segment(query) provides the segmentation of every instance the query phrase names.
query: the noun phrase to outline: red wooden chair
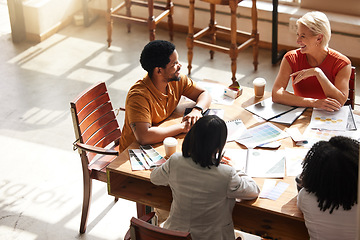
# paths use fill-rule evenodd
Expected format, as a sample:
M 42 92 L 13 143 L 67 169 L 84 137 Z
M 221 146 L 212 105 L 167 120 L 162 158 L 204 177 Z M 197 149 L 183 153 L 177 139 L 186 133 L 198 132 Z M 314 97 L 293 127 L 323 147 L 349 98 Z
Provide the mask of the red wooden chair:
M 130 223 L 130 228 L 123 239 L 126 240 L 169 240 L 167 239 L 176 240 L 190 240 L 191 236 L 189 232 L 184 232 L 166 229 L 148 223 L 149 220 L 154 217 L 155 213 L 151 211 L 151 213 L 144 215 L 140 219 L 132 217 Z
M 349 86 L 349 93 L 347 103 L 346 101 L 345 105 L 351 105 L 352 109 L 354 109 L 355 101 L 355 97 L 356 79 L 356 68 L 354 67 L 352 67 L 351 76 L 350 75 Z
M 166 229 L 150 224 L 149 222 L 155 215 L 154 211 L 149 213 L 139 218 L 131 218 L 130 223 L 130 227 L 123 240 L 170 240 L 168 239 L 175 240 L 188 240 L 192 239 L 190 233 L 188 232 L 179 231 Z M 239 236 L 236 240 L 243 240 Z
M 86 229 L 89 207 L 90 207 L 92 187 L 92 178 L 103 182 L 107 182 L 106 170 L 106 166 L 119 154 L 118 149 L 118 141 L 121 135 L 121 131 L 112 107 L 105 83 L 101 82 L 85 90 L 70 103 L 73 122 L 76 140 L 74 143 L 74 150 L 78 149 L 81 160 L 83 172 L 83 183 L 84 187 L 82 212 L 80 228 L 80 233 L 84 233 Z

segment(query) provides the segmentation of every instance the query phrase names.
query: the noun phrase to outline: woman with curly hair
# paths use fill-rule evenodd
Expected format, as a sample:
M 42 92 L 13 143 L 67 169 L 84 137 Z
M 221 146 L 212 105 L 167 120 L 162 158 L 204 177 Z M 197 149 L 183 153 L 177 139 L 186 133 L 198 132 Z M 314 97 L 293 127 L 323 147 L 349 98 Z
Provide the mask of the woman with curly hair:
M 336 136 L 327 141 L 320 141 L 314 145 L 307 154 L 303 162 L 303 170 L 300 176 L 303 186 L 298 195 L 298 207 L 303 212 L 305 221 L 311 240 L 324 239 L 329 240 L 334 239 L 338 240 L 355 239 L 357 224 L 356 226 L 358 177 L 359 151 L 359 142 L 349 138 L 341 136 Z

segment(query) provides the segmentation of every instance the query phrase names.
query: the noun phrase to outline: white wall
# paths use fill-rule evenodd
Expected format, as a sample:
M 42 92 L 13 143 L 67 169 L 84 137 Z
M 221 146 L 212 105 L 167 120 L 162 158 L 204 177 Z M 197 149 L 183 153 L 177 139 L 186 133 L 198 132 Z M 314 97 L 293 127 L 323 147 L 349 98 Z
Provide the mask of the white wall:
M 72 18 L 73 14 L 81 9 L 81 0 L 23 0 L 23 11 L 25 23 L 25 27 L 27 35 L 38 36 L 40 39 L 42 35 L 46 34 L 62 24 Z

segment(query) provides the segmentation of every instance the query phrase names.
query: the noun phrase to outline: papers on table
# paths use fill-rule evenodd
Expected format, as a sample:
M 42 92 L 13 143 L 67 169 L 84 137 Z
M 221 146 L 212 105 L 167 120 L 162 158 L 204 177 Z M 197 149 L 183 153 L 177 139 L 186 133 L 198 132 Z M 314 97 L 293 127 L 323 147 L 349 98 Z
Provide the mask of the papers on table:
M 140 170 L 144 170 L 152 168 L 159 166 L 166 161 L 155 149 L 153 149 L 151 145 L 146 145 L 144 146 L 140 146 L 140 149 L 129 149 L 129 153 L 131 166 L 133 171 Z
M 241 171 L 252 177 L 280 178 L 282 178 L 286 175 L 287 176 L 296 176 L 302 172 L 302 162 L 307 153 L 309 149 L 307 148 L 286 148 L 283 150 L 273 150 L 251 149 L 225 149 L 225 153 L 224 155 L 232 159 L 234 166 L 233 166 L 237 171 Z
M 228 131 L 227 142 L 232 141 L 234 141 L 242 136 L 242 135 L 246 130 L 246 128 L 244 124 L 241 119 L 237 119 L 235 120 L 226 122 L 227 129 Z
M 326 141 L 330 140 L 331 137 L 336 136 L 343 136 L 355 139 L 358 139 L 359 133 L 358 133 L 354 131 L 339 131 L 335 130 L 317 129 L 313 129 L 309 126 L 308 125 L 303 135 L 305 139 L 306 137 L 307 143 L 297 144 L 305 147 L 310 148 L 317 142 L 320 141 Z
M 262 101 L 247 107 L 245 109 L 254 114 L 268 121 L 273 121 L 279 123 L 287 124 L 290 125 L 304 112 L 306 108 L 297 108 L 299 107 L 285 105 L 273 102 L 271 97 Z
M 350 110 L 349 106 L 344 106 L 337 111 L 330 112 L 325 110 L 319 109 L 314 108 L 313 110 L 309 127 L 313 129 L 323 129 L 330 130 L 345 131 L 348 129 L 346 128 L 347 124 Z
M 246 131 L 244 133 L 241 137 L 236 140 L 239 143 L 245 145 L 248 149 L 257 147 L 255 146 L 263 145 L 263 144 L 275 141 L 288 137 L 288 134 L 269 122 L 265 123 L 249 129 Z
M 280 196 L 286 189 L 289 185 L 290 184 L 283 182 L 279 182 L 276 186 L 276 180 L 270 179 L 266 179 L 264 182 L 264 184 L 259 196 L 261 198 L 267 198 L 273 200 L 277 200 Z
M 356 126 L 360 122 L 358 116 L 353 114 L 352 110 L 350 106 L 344 106 L 338 111 L 330 112 L 319 109 L 313 109 L 313 111 L 310 124 L 306 129 L 303 135 L 309 143 L 301 144 L 297 144 L 310 148 L 314 144 L 319 141 L 328 141 L 331 137 L 336 136 L 343 136 L 351 138 L 358 140 L 360 136 L 360 132 Z
M 309 149 L 305 148 L 285 148 L 286 162 L 286 176 L 295 176 L 299 175 L 302 171 L 302 163 Z
M 240 149 L 225 149 L 225 156 L 231 158 L 234 163 L 234 167 L 236 170 L 245 172 L 248 175 L 252 177 L 282 178 L 285 176 L 285 154 L 284 150 L 274 150 Z

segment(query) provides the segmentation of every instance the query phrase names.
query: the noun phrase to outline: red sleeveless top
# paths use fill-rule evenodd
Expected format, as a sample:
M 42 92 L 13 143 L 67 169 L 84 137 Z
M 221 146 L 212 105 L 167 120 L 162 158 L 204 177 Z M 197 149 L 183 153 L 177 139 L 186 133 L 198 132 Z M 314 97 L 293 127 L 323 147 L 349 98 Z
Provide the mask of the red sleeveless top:
M 328 54 L 322 63 L 318 66 L 324 73 L 330 81 L 334 84 L 336 75 L 343 67 L 351 63 L 347 57 L 340 53 L 334 50 L 329 48 Z M 292 84 L 294 90 L 294 94 L 298 96 L 320 99 L 327 98 L 320 84 L 315 76 L 311 76 L 303 80 L 296 84 Z M 306 54 L 301 53 L 300 49 L 287 52 L 284 57 L 286 58 L 290 65 L 293 73 L 301 70 L 306 69 L 312 68 L 307 60 Z

